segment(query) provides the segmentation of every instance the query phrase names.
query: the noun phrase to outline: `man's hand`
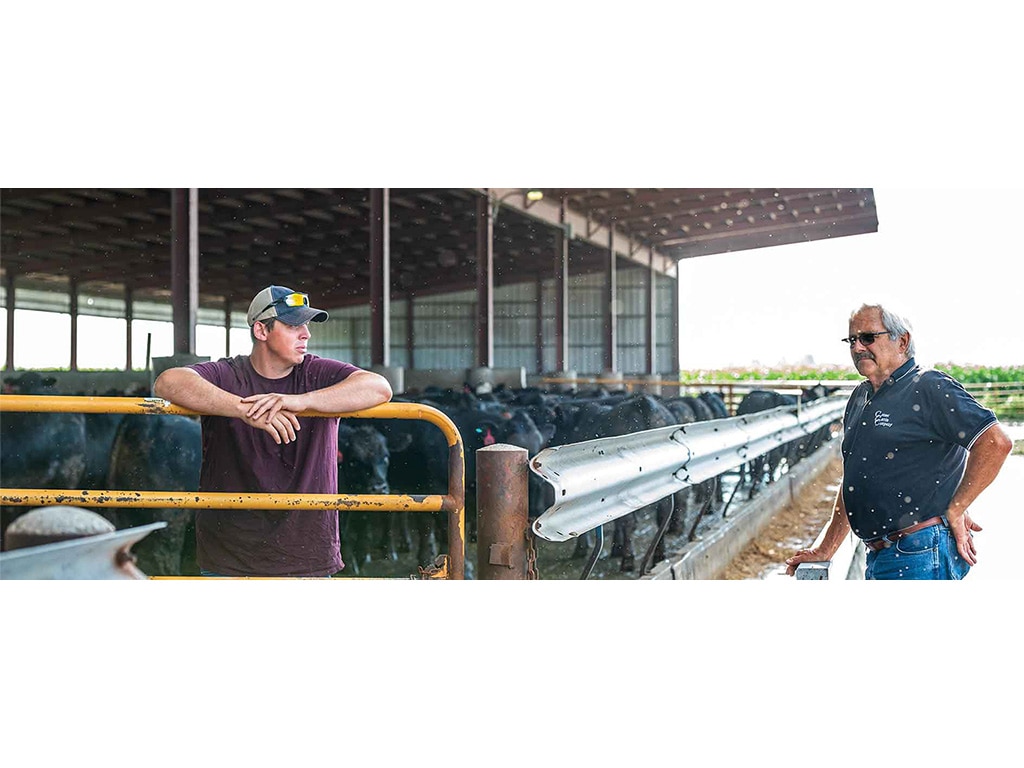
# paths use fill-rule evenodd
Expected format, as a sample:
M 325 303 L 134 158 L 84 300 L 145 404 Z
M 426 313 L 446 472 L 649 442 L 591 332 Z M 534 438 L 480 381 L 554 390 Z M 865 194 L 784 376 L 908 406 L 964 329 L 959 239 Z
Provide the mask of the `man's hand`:
M 258 419 L 265 414 L 268 419 L 272 419 L 282 410 L 296 414 L 308 409 L 307 398 L 302 395 L 286 395 L 275 393 L 268 393 L 243 397 L 241 402 L 249 405 L 246 415 L 253 419 Z
M 296 439 L 296 434 L 301 428 L 296 414 L 306 409 L 305 399 L 300 395 L 285 395 L 274 393 L 249 396 L 240 400 L 241 419 L 251 427 L 267 431 L 274 439 L 276 444 L 288 444 Z
M 981 531 L 982 527 L 972 520 L 969 514 L 965 513 L 961 516 L 947 515 L 950 527 L 956 541 L 957 549 L 961 557 L 971 566 L 977 565 L 977 553 L 975 543 L 971 532 Z
M 791 576 L 795 575 L 796 569 L 800 563 L 809 562 L 828 562 L 831 558 L 816 548 L 815 548 L 799 550 L 792 556 L 785 561 L 787 566 L 786 575 Z

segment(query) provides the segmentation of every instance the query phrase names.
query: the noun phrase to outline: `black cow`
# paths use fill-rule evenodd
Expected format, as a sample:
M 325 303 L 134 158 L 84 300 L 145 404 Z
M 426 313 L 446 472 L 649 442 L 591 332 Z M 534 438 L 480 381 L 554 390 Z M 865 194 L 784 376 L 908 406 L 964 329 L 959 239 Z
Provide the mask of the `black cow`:
M 5 412 L 0 415 L 0 477 L 5 488 L 48 489 L 79 489 L 86 467 L 87 445 L 86 420 L 84 415 L 75 413 L 37 413 Z M 4 381 L 4 394 L 55 395 L 55 379 L 31 371 Z M 5 507 L 0 516 L 0 529 L 5 529 L 13 520 L 31 510 L 31 507 Z
M 441 410 L 450 418 L 459 431 L 464 443 L 466 484 L 466 519 L 467 541 L 475 543 L 477 531 L 476 506 L 476 451 L 493 444 L 502 443 L 518 446 L 526 449 L 530 458 L 549 444 L 556 431 L 555 424 L 548 421 L 539 427 L 530 414 L 537 408 L 516 406 L 511 400 L 507 403 L 490 402 L 480 399 L 473 401 L 463 399 L 460 407 L 440 406 Z
M 495 434 L 496 442 L 521 447 L 527 451 L 527 461 L 549 445 L 556 432 L 555 423 L 548 423 L 542 426 L 538 425 L 531 416 L 528 408 L 511 407 L 511 415 L 508 419 L 498 423 Z M 532 472 L 527 473 L 528 492 L 528 517 L 533 518 L 538 516 L 554 502 L 550 495 L 550 488 L 544 480 Z
M 448 490 L 449 460 L 449 448 L 444 433 L 434 424 L 420 420 L 390 419 L 372 421 L 373 426 L 386 436 L 389 444 L 405 443 L 404 449 L 390 454 L 388 481 L 392 494 L 421 495 L 447 494 Z M 399 516 L 400 529 L 399 544 L 402 548 L 409 545 L 409 529 L 415 534 L 414 550 L 417 563 L 424 567 L 430 566 L 446 542 L 447 530 L 446 513 L 409 512 Z M 418 402 L 441 410 L 438 404 L 426 398 L 416 399 L 404 395 L 392 398 L 392 402 Z
M 86 465 L 86 436 L 85 419 L 82 414 L 60 413 L 5 413 L 0 416 L 0 477 L 5 488 L 46 489 L 78 489 Z M 4 507 L 0 521 L 0 528 L 4 529 L 17 518 L 29 511 L 32 507 Z
M 408 448 L 412 439 L 408 433 L 390 432 L 387 438 L 374 424 L 349 422 L 343 419 L 339 422 L 338 439 L 338 493 L 343 494 L 362 494 L 387 495 L 391 493 L 388 477 L 391 456 Z M 371 512 L 342 510 L 339 522 L 343 559 L 352 574 L 359 575 L 364 565 L 374 559 L 398 560 L 398 549 L 408 550 L 408 538 L 403 527 L 405 513 L 393 511 Z
M 196 417 L 157 414 L 125 416 L 118 428 L 113 444 L 105 487 L 114 490 L 198 491 L 202 454 L 201 426 Z M 161 521 L 167 522 L 168 526 L 152 533 L 133 548 L 141 570 L 149 575 L 198 575 L 198 568 L 195 562 L 194 508 L 119 509 L 109 508 L 100 512 L 120 529 Z
M 640 395 L 629 398 L 606 410 L 580 419 L 567 439 L 568 444 L 601 437 L 618 436 L 640 432 L 676 424 L 675 416 L 655 397 L 648 395 Z M 621 557 L 620 570 L 627 572 L 635 570 L 635 554 L 633 544 L 633 536 L 635 532 L 637 510 L 615 520 L 611 557 Z M 657 503 L 657 517 L 659 524 L 663 522 L 673 501 L 670 497 Z M 588 536 L 580 536 L 574 557 L 585 552 Z M 655 559 L 661 559 L 664 552 L 655 552 Z
M 698 421 L 711 421 L 717 418 L 727 417 L 728 413 L 723 400 L 717 393 L 709 392 L 704 392 L 696 397 L 685 396 L 681 398 L 692 406 Z M 717 479 L 709 479 L 700 485 L 695 491 L 700 505 L 706 504 L 713 493 L 717 502 L 721 503 L 723 499 L 723 492 L 721 484 Z M 693 530 L 689 538 L 693 539 Z
M 779 446 L 760 456 L 754 458 L 740 469 L 740 484 L 744 485 L 748 472 L 751 484 L 748 496 L 748 500 L 753 498 L 763 482 L 772 483 L 786 453 L 785 446 Z M 737 408 L 736 416 L 748 415 L 786 405 L 795 405 L 798 399 L 792 395 L 784 395 L 773 391 L 755 389 L 743 397 Z
M 717 479 L 712 478 L 675 494 L 673 518 L 668 528 L 669 533 L 678 534 L 683 532 L 684 519 L 690 508 L 695 507 L 699 514 L 692 524 L 688 536 L 691 541 L 695 538 L 697 526 L 713 497 L 719 502 L 723 501 L 721 486 Z M 700 397 L 681 396 L 664 400 L 664 404 L 674 415 L 678 424 L 682 425 L 713 420 L 718 416 L 708 401 Z
M 698 394 L 698 399 L 706 403 L 711 410 L 714 418 L 725 418 L 729 417 L 729 412 L 724 400 L 719 393 L 710 391 L 705 391 Z
M 832 424 L 830 423 L 819 428 L 812 433 L 801 438 L 792 445 L 789 454 L 789 459 L 794 463 L 811 455 L 824 444 L 831 439 Z M 829 397 L 837 391 L 838 387 L 829 387 L 819 383 L 812 387 L 803 389 L 801 395 L 802 402 L 806 403 L 821 398 Z
M 816 431 L 813 435 L 772 449 L 768 452 L 748 462 L 751 484 L 748 499 L 752 498 L 763 482 L 771 485 L 783 463 L 790 467 L 821 445 L 826 438 L 830 427 L 826 426 Z M 800 396 L 782 394 L 767 390 L 753 390 L 742 399 L 737 409 L 737 415 L 746 415 L 782 406 L 796 406 L 799 402 L 806 403 L 833 393 L 837 389 L 818 384 L 814 386 L 802 389 Z M 740 479 L 741 484 L 745 482 L 744 470 L 741 466 Z

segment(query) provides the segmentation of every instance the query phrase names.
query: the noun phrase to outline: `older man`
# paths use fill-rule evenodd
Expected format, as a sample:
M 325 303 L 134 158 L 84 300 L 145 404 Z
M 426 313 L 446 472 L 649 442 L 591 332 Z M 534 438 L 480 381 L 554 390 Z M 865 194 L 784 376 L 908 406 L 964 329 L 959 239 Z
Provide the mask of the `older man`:
M 866 380 L 853 391 L 845 411 L 843 445 L 844 476 L 826 533 L 819 547 L 799 551 L 786 561 L 791 576 L 800 562 L 829 561 L 851 528 L 868 549 L 866 579 L 961 579 L 978 560 L 973 533 L 982 530 L 967 512 L 972 502 L 995 479 L 1013 445 L 993 413 L 979 404 L 954 380 L 942 372 L 921 369 L 914 361 L 915 348 L 910 325 L 904 318 L 882 306 L 865 304 L 850 316 L 848 342 L 853 363 Z

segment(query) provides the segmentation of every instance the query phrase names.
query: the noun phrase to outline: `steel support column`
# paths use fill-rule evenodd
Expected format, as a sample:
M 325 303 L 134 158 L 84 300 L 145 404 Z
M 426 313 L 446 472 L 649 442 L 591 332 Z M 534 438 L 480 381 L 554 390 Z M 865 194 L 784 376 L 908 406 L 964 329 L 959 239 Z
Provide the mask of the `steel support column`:
M 124 290 L 125 315 L 126 325 L 126 347 L 125 370 L 131 372 L 133 364 L 132 357 L 132 327 L 134 310 L 133 295 L 133 290 L 130 286 L 126 284 Z
M 79 280 L 77 276 L 72 276 L 69 280 L 69 292 L 70 304 L 69 308 L 70 320 L 70 356 L 69 371 L 78 371 L 78 323 L 79 305 L 78 301 L 79 285 Z
M 6 334 L 6 352 L 5 369 L 9 372 L 14 372 L 15 330 L 15 280 L 14 275 L 9 269 L 4 279 L 7 321 Z
M 656 316 L 656 281 L 655 256 L 653 250 L 649 253 L 648 282 L 648 298 L 646 312 L 646 341 L 645 362 L 647 375 L 657 374 L 657 356 L 656 345 L 657 339 Z
M 556 345 L 555 360 L 555 367 L 557 371 L 567 371 L 569 352 L 568 325 L 568 275 L 569 240 L 567 236 L 566 223 L 566 203 L 563 197 L 560 207 L 559 218 L 561 226 L 556 232 L 555 241 L 556 245 L 555 264 L 555 303 L 556 307 L 555 328 L 555 341 Z
M 198 297 L 198 190 L 176 188 L 171 191 L 171 268 L 172 310 L 174 343 L 173 354 L 195 355 L 195 331 Z
M 618 371 L 617 354 L 617 281 L 616 258 L 614 247 L 614 228 L 609 225 L 608 242 L 608 258 L 606 272 L 604 312 L 604 353 L 603 366 L 606 371 Z
M 225 296 L 224 299 L 225 337 L 225 357 L 231 357 L 231 334 L 232 320 L 231 316 L 232 302 L 230 296 Z
M 407 305 L 406 312 L 406 321 L 407 325 L 406 334 L 406 367 L 410 369 L 415 369 L 415 360 L 414 356 L 415 348 L 415 335 L 414 294 L 408 291 L 406 298 Z
M 477 331 L 475 361 L 478 367 L 492 368 L 494 364 L 494 303 L 493 246 L 494 212 L 489 197 L 480 196 L 476 201 L 476 284 L 477 306 Z
M 536 356 L 536 373 L 543 373 L 545 369 L 544 364 L 544 317 L 543 294 L 543 275 L 539 272 L 536 276 L 535 286 L 536 296 L 535 306 L 536 312 L 535 344 Z
M 680 367 L 680 299 L 679 270 L 677 265 L 672 292 L 672 306 L 670 322 L 671 331 L 670 336 L 670 354 L 672 374 L 672 379 L 678 379 Z
M 389 188 L 370 188 L 370 195 L 370 324 L 371 366 L 390 366 L 390 249 L 389 226 Z

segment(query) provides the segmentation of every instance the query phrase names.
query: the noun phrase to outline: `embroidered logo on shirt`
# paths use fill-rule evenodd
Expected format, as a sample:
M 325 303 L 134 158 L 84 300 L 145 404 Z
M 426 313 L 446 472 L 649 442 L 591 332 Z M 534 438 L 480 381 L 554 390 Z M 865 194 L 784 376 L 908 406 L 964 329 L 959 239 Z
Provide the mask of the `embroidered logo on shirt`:
M 880 426 L 889 428 L 893 426 L 892 422 L 890 420 L 890 414 L 880 411 L 876 411 L 874 415 L 874 424 L 876 427 Z

